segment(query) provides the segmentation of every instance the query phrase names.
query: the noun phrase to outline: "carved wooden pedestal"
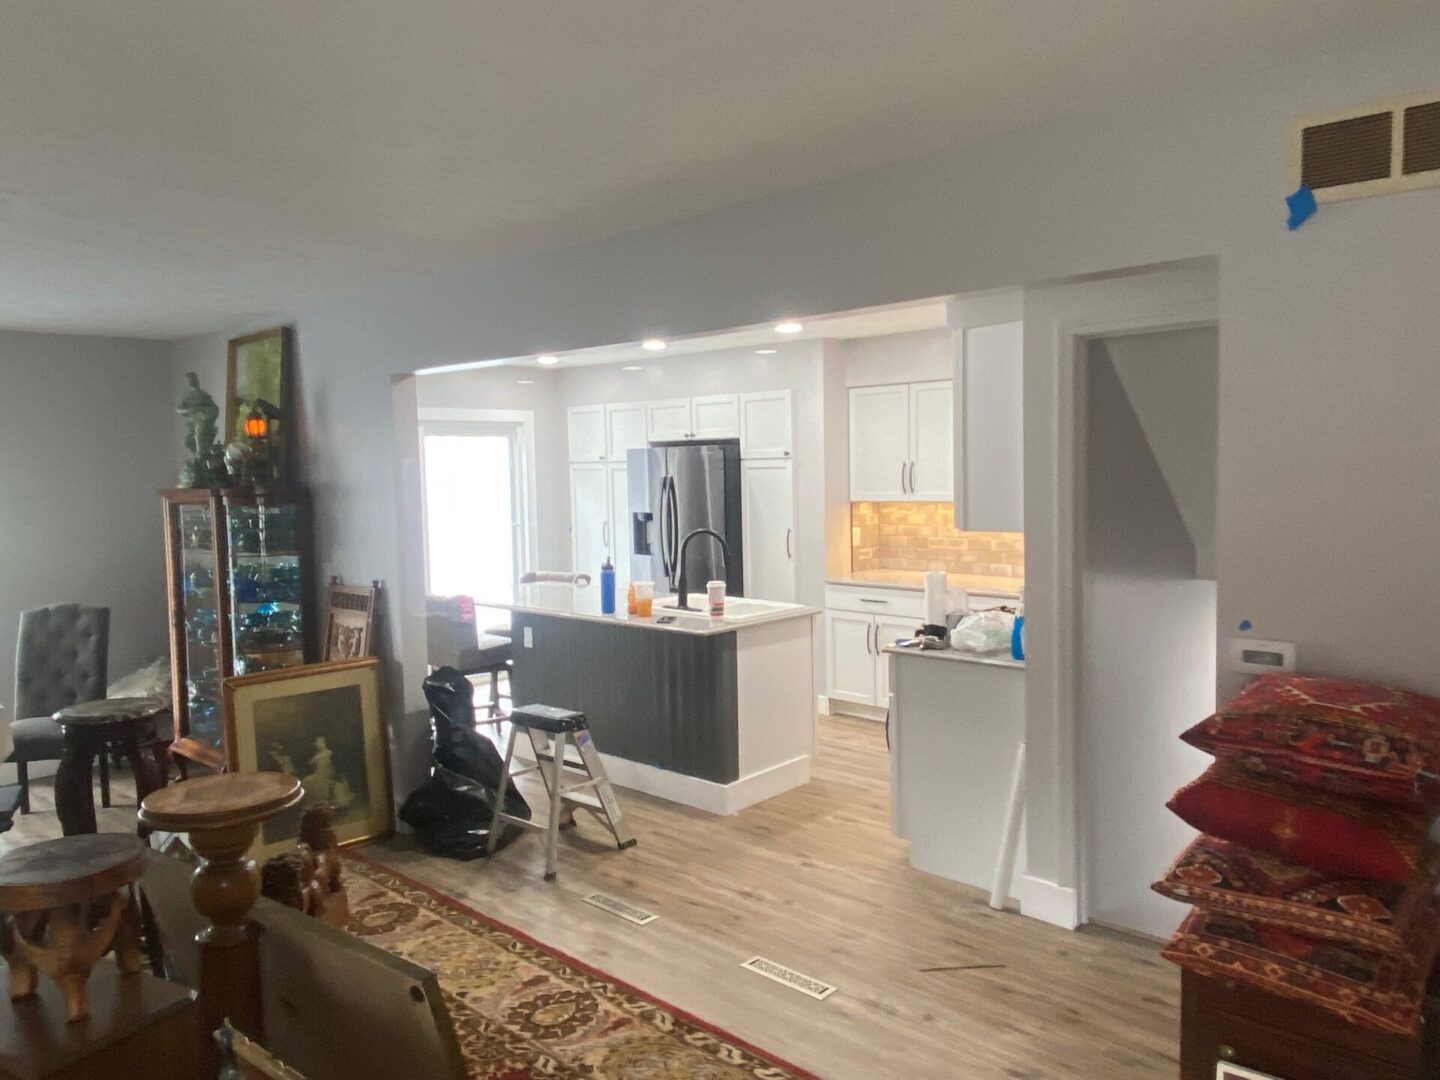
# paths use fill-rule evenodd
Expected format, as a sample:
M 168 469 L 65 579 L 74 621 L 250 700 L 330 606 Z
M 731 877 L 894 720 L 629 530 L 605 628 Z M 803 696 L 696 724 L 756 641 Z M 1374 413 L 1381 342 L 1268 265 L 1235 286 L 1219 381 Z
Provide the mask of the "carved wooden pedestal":
M 55 778 L 56 810 L 65 836 L 97 832 L 92 786 L 92 765 L 97 756 L 113 753 L 124 754 L 132 769 L 139 799 L 166 783 L 164 764 L 156 753 L 155 717 L 168 707 L 162 700 L 151 698 L 113 698 L 84 702 L 61 710 L 54 715 L 63 732 L 63 753 Z
M 16 1000 L 36 994 L 41 972 L 63 990 L 69 1021 L 80 1021 L 89 1014 L 85 983 L 96 962 L 113 948 L 122 973 L 137 974 L 141 965 L 139 914 L 132 887 L 145 868 L 144 847 L 137 838 L 125 834 L 75 835 L 11 850 L 0 858 L 0 909 L 7 917 L 4 952 L 9 965 L 10 997 Z
M 234 773 L 194 779 L 152 793 L 141 803 L 140 820 L 151 828 L 186 833 L 201 862 L 192 879 L 191 892 L 196 909 L 211 922 L 197 937 L 200 951 L 199 1008 L 204 1031 L 214 1032 L 227 1017 L 237 1029 L 260 1041 L 264 1037 L 256 927 L 246 916 L 260 893 L 260 876 L 255 862 L 246 855 L 264 821 L 301 801 L 303 789 L 295 778 L 279 773 Z M 210 1039 L 202 1043 L 205 1066 L 213 1073 L 219 1067 L 219 1055 Z

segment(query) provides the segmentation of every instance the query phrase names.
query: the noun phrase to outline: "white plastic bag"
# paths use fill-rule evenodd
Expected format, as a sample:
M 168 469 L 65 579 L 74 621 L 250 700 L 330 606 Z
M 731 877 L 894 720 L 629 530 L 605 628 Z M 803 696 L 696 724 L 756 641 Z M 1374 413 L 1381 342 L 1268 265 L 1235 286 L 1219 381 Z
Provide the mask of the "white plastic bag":
M 951 633 L 951 643 L 953 648 L 983 654 L 988 654 L 1010 649 L 1015 615 L 995 608 L 966 615 Z

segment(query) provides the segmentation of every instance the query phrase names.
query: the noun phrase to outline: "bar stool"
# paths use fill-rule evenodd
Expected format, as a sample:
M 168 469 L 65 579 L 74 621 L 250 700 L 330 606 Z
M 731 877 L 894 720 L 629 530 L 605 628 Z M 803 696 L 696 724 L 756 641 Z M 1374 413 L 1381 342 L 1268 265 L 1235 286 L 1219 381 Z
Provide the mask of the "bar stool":
M 511 724 L 499 789 L 487 845 L 490 854 L 497 848 L 501 822 L 546 833 L 545 881 L 556 877 L 558 834 L 562 826 L 574 825 L 574 807 L 582 807 L 595 813 L 611 832 L 620 851 L 638 843 L 628 826 L 595 746 L 583 713 L 541 704 L 513 708 L 509 718 Z M 545 826 L 502 812 L 511 778 L 510 770 L 518 734 L 522 729 L 529 737 L 536 765 L 517 771 L 516 777 L 539 771 L 549 793 L 550 813 Z M 536 730 L 553 737 L 547 749 L 540 749 L 535 740 Z M 566 760 L 566 746 L 573 743 L 580 760 Z M 579 782 L 565 784 L 564 776 L 585 776 Z

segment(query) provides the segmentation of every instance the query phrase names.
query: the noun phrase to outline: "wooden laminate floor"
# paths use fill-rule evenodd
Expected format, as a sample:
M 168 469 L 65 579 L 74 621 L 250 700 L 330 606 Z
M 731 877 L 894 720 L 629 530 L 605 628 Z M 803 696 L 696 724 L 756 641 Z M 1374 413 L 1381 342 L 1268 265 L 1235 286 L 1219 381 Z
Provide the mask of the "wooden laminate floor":
M 581 812 L 578 830 L 562 835 L 559 879 L 545 884 L 541 837 L 527 836 L 489 862 L 458 863 L 432 858 L 401 836 L 366 849 L 382 861 L 625 981 L 831 1080 L 925 1080 L 943 1078 L 1150 1080 L 1177 1076 L 1179 973 L 1158 957 L 1158 946 L 1101 931 L 1069 932 L 989 908 L 980 892 L 910 869 L 904 845 L 889 834 L 888 766 L 881 727 L 861 721 L 823 717 L 820 756 L 810 784 L 729 818 L 715 817 L 624 790 L 620 792 L 640 846 L 617 853 L 601 825 Z M 757 953 L 839 987 L 837 994 L 820 1003 L 739 968 Z M 0 840 L 4 847 L 57 834 L 47 780 L 36 787 L 36 811 Z M 657 921 L 639 928 L 580 901 L 597 889 L 659 914 Z M 135 813 L 132 802 L 101 813 L 101 829 L 128 829 Z M 541 819 L 544 805 L 536 789 L 521 784 Z

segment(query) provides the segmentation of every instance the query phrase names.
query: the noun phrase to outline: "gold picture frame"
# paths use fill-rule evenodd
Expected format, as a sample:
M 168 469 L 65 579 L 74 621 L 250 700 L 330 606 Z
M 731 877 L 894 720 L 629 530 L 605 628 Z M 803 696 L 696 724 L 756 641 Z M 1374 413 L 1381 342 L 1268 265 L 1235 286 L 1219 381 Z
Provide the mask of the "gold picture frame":
M 307 789 L 303 801 L 263 824 L 250 854 L 258 860 L 293 849 L 304 809 L 322 800 L 335 806 L 335 828 L 341 845 L 355 844 L 387 834 L 393 829 L 393 810 L 386 730 L 383 715 L 379 658 L 367 658 L 298 666 L 227 678 L 223 685 L 226 763 L 231 772 L 280 771 L 296 776 Z
M 268 437 L 277 480 L 286 481 L 290 476 L 294 425 L 293 374 L 294 332 L 289 326 L 279 326 L 228 340 L 225 421 L 221 442 L 226 445 L 245 435 L 244 423 L 257 401 L 263 401 L 279 410 L 279 417 L 270 417 Z

